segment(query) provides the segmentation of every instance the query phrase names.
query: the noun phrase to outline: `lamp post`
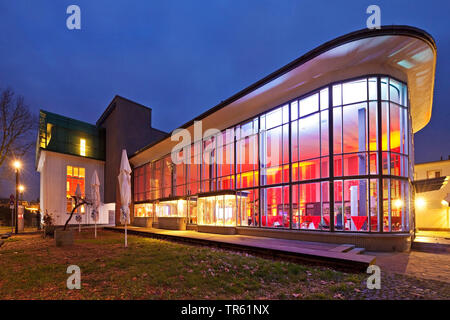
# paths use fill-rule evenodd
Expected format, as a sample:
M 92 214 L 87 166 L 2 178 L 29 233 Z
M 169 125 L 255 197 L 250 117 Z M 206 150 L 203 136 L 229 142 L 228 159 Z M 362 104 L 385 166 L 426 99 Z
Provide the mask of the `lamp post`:
M 16 178 L 16 188 L 15 207 L 15 234 L 18 234 L 18 208 L 19 188 L 19 171 L 21 167 L 21 162 L 17 160 L 13 162 L 13 167 L 15 168 Z
M 20 204 L 21 198 L 23 198 L 23 195 L 25 188 L 23 185 L 19 185 L 18 187 L 19 193 L 18 203 Z

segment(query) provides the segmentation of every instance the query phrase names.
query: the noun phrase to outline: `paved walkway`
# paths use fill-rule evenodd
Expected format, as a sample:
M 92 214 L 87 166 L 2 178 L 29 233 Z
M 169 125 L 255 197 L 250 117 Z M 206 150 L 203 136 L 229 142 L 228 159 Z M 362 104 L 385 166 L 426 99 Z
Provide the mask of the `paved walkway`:
M 299 260 L 345 268 L 365 271 L 368 265 L 375 263 L 375 258 L 369 255 L 335 251 L 333 250 L 341 245 L 337 244 L 322 243 L 293 240 L 241 235 L 224 235 L 220 234 L 204 233 L 193 231 L 176 231 L 150 228 L 134 227 L 129 227 L 128 230 L 130 234 L 180 241 L 204 245 L 213 245 L 226 248 L 253 252 L 258 254 L 293 258 Z M 106 227 L 105 229 L 113 230 L 123 232 L 123 227 Z
M 376 256 L 376 264 L 381 268 L 381 272 L 391 272 L 413 276 L 419 278 L 443 281 L 450 283 L 450 254 L 441 252 L 442 253 L 421 252 L 412 250 L 412 251 L 403 253 L 395 252 L 391 253 L 371 252 L 366 253 Z
M 450 232 L 442 231 L 420 231 L 416 233 L 416 235 L 415 242 L 432 243 L 442 244 L 449 245 L 450 247 Z
M 450 282 L 450 232 L 434 231 L 421 231 L 417 233 L 414 241 L 412 250 L 409 252 L 394 252 L 390 253 L 380 252 L 367 252 L 377 257 L 375 258 L 382 271 L 407 275 L 419 278 Z

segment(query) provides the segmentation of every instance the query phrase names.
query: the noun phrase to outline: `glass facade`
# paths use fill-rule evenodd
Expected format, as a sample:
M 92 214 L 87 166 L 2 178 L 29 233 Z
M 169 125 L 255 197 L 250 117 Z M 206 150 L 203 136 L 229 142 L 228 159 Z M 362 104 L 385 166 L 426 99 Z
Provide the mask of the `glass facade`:
M 190 223 L 202 225 L 232 226 L 349 232 L 406 232 L 410 229 L 412 163 L 408 155 L 412 149 L 412 135 L 406 84 L 387 76 L 370 76 L 361 78 L 330 84 L 221 132 L 193 143 L 190 147 L 179 150 L 178 157 L 188 160 L 181 164 L 173 164 L 170 154 L 133 170 L 134 186 L 134 200 L 141 208 L 143 204 L 156 203 L 161 206 L 161 199 L 175 197 L 183 199 L 183 205 L 173 204 L 177 209 L 167 211 L 168 216 L 187 216 Z M 157 214 L 159 209 L 151 210 Z

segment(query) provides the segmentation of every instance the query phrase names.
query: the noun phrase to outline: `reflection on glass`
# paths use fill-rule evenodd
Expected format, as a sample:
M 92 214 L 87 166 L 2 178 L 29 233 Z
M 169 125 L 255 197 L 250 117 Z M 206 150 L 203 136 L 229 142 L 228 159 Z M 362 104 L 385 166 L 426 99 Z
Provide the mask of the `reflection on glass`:
M 407 86 L 401 82 L 387 77 L 369 77 L 324 87 L 235 126 L 229 132 L 236 133 L 234 137 L 225 131 L 191 145 L 191 164 L 173 165 L 169 154 L 133 170 L 134 201 L 154 201 L 155 214 L 169 216 L 188 216 L 190 223 L 223 226 L 231 225 L 259 227 L 330 230 L 330 209 L 334 210 L 335 230 L 353 232 L 384 231 L 388 232 L 407 231 L 409 226 L 411 190 L 406 179 L 412 173 L 413 163 L 408 156 L 413 143 L 407 103 Z M 142 216 L 150 214 L 144 205 L 135 205 L 135 214 Z M 230 194 L 201 197 L 196 201 L 186 201 L 211 191 Z M 334 203 L 329 203 L 330 181 L 334 187 Z M 176 197 L 183 197 L 184 202 L 156 201 Z M 72 174 L 79 175 L 79 168 L 70 168 Z M 383 193 L 379 194 L 378 186 L 381 182 Z M 332 115 L 332 131 L 328 132 Z M 330 173 L 330 159 L 334 170 Z M 330 155 L 330 142 L 334 153 Z M 379 94 L 383 100 L 377 102 Z M 383 218 L 378 220 L 380 211 Z
M 343 95 L 343 104 L 349 104 L 357 102 L 366 101 L 367 99 L 367 81 L 368 80 L 364 79 L 362 80 L 358 80 L 344 83 L 342 87 Z
M 300 117 L 302 117 L 315 112 L 318 111 L 319 107 L 319 94 L 317 93 L 305 98 L 304 98 L 299 101 Z

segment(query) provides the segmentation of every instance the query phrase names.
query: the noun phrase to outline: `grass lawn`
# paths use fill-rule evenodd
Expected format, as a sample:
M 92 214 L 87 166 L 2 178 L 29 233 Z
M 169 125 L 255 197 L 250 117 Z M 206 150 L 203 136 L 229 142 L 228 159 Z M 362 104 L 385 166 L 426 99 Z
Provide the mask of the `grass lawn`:
M 129 236 L 129 248 L 123 248 L 123 234 L 100 230 L 98 239 L 93 239 L 93 229 L 79 233 L 75 232 L 76 237 L 75 246 L 68 248 L 56 248 L 53 239 L 44 239 L 39 235 L 21 235 L 8 239 L 0 249 L 0 299 L 307 299 L 416 298 L 449 298 L 448 288 L 443 288 L 442 283 L 435 281 L 427 281 L 395 275 L 383 276 L 381 290 L 371 290 L 365 289 L 366 274 L 355 274 L 340 272 L 327 268 L 259 258 L 246 254 L 205 247 L 191 246 L 177 243 L 134 236 Z M 74 264 L 81 268 L 82 290 L 70 290 L 66 289 L 67 267 Z M 415 285 L 421 290 L 419 297 L 411 287 Z
M 7 233 L 14 233 L 13 228 L 10 226 L 0 226 L 0 234 Z M 24 232 L 34 232 L 38 231 L 37 228 L 38 227 L 25 227 L 24 230 Z

